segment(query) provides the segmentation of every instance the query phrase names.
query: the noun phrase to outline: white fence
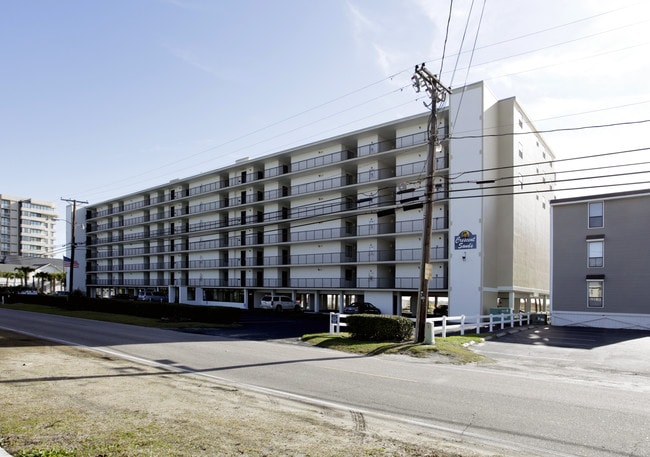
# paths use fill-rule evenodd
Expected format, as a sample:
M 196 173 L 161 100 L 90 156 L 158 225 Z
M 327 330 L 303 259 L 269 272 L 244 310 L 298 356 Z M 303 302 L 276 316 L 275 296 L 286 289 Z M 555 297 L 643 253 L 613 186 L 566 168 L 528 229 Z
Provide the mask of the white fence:
M 426 344 L 431 344 L 435 342 L 435 335 L 440 334 L 443 338 L 447 336 L 447 332 L 458 332 L 463 336 L 467 330 L 472 330 L 479 335 L 484 328 L 489 333 L 499 330 L 503 330 L 506 326 L 511 327 L 531 324 L 531 312 L 525 313 L 493 314 L 473 316 L 445 316 L 434 318 L 429 318 L 426 320 L 425 339 Z M 333 313 L 330 313 L 330 335 L 340 334 L 341 328 L 347 326 L 344 320 L 349 314 Z
M 330 312 L 330 328 L 329 333 L 332 335 L 336 334 L 340 334 L 341 327 L 346 327 L 348 324 L 341 320 L 350 315 L 346 314 Z
M 503 330 L 506 326 L 511 327 L 531 324 L 531 312 L 525 313 L 494 314 L 471 316 L 444 316 L 436 318 L 430 318 L 426 320 L 425 339 L 426 343 L 431 344 L 435 342 L 435 336 L 438 332 L 443 338 L 447 336 L 447 332 L 458 332 L 463 336 L 467 330 L 473 330 L 476 334 L 480 334 L 482 328 L 486 329 L 488 333 L 492 333 L 496 330 Z

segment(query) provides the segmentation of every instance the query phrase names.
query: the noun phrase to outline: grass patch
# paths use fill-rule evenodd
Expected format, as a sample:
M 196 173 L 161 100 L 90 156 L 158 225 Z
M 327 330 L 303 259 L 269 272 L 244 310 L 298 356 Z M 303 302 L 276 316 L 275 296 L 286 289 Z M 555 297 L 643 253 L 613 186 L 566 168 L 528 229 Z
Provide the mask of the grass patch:
M 72 452 L 60 449 L 34 449 L 36 450 L 20 451 L 14 457 L 71 457 L 75 454 Z
M 463 336 L 437 337 L 434 344 L 407 342 L 398 343 L 392 342 L 361 341 L 352 339 L 348 333 L 342 331 L 340 335 L 331 335 L 327 333 L 307 334 L 302 336 L 302 341 L 306 342 L 315 346 L 353 353 L 364 354 L 369 356 L 381 354 L 400 354 L 415 357 L 428 357 L 434 354 L 445 356 L 451 363 L 464 364 L 471 363 L 486 362 L 490 359 L 471 351 L 468 347 L 472 344 L 483 341 L 483 337 L 475 334 L 468 334 Z
M 52 306 L 36 304 L 30 304 L 17 303 L 1 305 L 5 308 L 17 310 L 50 314 L 108 322 L 159 328 L 215 328 L 232 327 L 232 325 L 223 325 L 210 323 L 191 321 L 165 321 L 161 319 L 150 318 L 130 315 L 108 313 L 84 310 L 67 310 Z

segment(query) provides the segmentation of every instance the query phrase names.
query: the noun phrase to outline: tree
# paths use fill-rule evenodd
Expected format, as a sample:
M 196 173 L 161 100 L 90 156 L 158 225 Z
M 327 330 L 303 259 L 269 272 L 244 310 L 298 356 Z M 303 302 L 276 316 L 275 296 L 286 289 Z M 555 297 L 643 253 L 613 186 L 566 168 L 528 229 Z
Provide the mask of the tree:
M 54 282 L 53 292 L 54 291 L 56 290 L 56 284 L 57 280 L 60 284 L 61 288 L 61 290 L 65 290 L 65 286 L 66 276 L 65 272 L 57 272 L 59 273 L 55 273 L 51 274 L 51 280 L 55 281 Z
M 21 267 L 15 267 L 14 269 L 17 273 L 17 277 L 22 278 L 22 281 L 25 288 L 27 288 L 27 281 L 31 272 L 35 271 L 35 269 L 31 267 L 27 266 L 23 266 Z
M 43 284 L 45 280 L 49 280 L 50 278 L 50 273 L 41 271 L 35 274 L 34 277 L 38 278 L 40 283 L 39 291 L 43 294 Z
M 12 272 L 0 272 L 0 277 L 5 278 L 6 280 L 6 282 L 5 287 L 9 287 L 9 280 L 12 279 L 16 278 L 16 273 Z

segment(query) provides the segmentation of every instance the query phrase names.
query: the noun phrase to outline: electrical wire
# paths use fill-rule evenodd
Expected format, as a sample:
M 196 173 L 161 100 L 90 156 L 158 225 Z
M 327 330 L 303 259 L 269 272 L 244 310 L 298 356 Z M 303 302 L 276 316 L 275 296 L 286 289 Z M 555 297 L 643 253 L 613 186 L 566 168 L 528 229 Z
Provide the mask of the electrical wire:
M 486 1 L 487 0 L 483 0 L 483 4 L 479 20 L 472 49 L 470 56 L 470 60 L 466 70 L 465 80 L 456 112 L 456 115 L 453 122 L 450 127 L 450 135 L 455 126 L 460 112 L 463 101 L 468 78 L 470 69 L 471 69 L 480 29 L 485 9 Z M 452 81 L 454 76 L 452 75 Z M 456 70 L 455 68 L 454 74 Z M 468 22 L 469 24 L 469 17 Z M 472 4 L 473 7 L 473 1 Z
M 641 174 L 650 174 L 650 170 L 613 174 L 572 178 L 557 180 L 507 184 L 496 186 L 479 187 L 473 188 L 447 189 L 446 192 L 450 195 L 444 200 L 449 200 L 533 194 L 556 193 L 572 190 L 589 190 L 597 188 L 617 187 L 650 184 L 648 180 L 642 181 L 605 184 L 601 181 L 596 185 L 567 188 L 551 187 L 560 183 L 630 176 Z M 325 213 L 318 216 L 308 215 L 275 221 L 266 221 L 266 225 L 276 225 L 291 224 L 292 229 L 311 226 L 325 222 L 341 220 L 339 214 L 354 212 L 355 216 L 373 214 L 389 209 L 398 210 L 403 210 L 414 205 L 414 201 L 410 201 L 406 204 L 393 204 L 376 207 L 347 209 L 330 213 Z M 318 204 L 308 204 L 296 207 L 291 207 L 290 210 L 301 210 L 301 212 L 315 211 L 328 206 L 332 207 L 343 205 L 349 201 L 350 196 L 340 196 L 318 202 Z M 487 195 L 485 191 L 521 188 L 523 186 L 549 186 L 545 188 L 537 188 L 530 191 L 502 192 Z M 636 150 L 617 151 L 612 153 L 595 155 L 591 157 L 650 150 L 650 147 Z M 244 226 L 232 226 L 228 227 L 218 227 L 217 230 L 224 231 L 241 230 Z M 572 173 L 592 170 L 588 169 L 559 171 L 551 174 Z M 280 232 L 282 227 L 264 231 L 265 236 Z M 394 190 L 395 185 L 379 188 L 374 194 L 379 194 L 383 190 Z M 461 192 L 475 192 L 475 195 L 457 195 Z M 219 240 L 209 238 L 200 240 L 207 243 Z M 526 163 L 515 167 L 522 167 L 534 165 L 536 163 Z M 620 166 L 634 166 L 640 163 L 620 164 Z M 200 236 L 200 230 L 192 235 Z M 530 176 L 541 176 L 545 174 L 528 175 Z M 424 193 L 418 198 L 425 198 Z M 302 225 L 299 221 L 307 221 Z M 100 246 L 97 250 L 103 250 Z
M 408 71 L 408 69 L 403 69 L 387 77 L 353 90 L 342 95 L 277 121 L 212 147 L 204 149 L 192 155 L 186 156 L 179 160 L 171 163 L 166 166 L 171 166 L 180 163 L 187 163 L 188 159 L 195 157 L 228 145 L 258 133 L 264 131 L 288 121 L 317 110 L 353 95 L 360 93 L 370 88 L 378 85 L 386 81 L 391 80 Z M 472 51 L 488 48 L 489 47 L 511 42 L 535 35 L 587 21 L 612 13 L 619 11 L 628 7 L 622 7 L 577 20 L 522 35 L 490 44 L 480 47 L 474 47 Z M 451 13 L 453 0 L 450 4 L 450 11 Z M 127 178 L 121 182 L 127 181 L 133 178 Z M 114 188 L 115 181 L 110 185 Z M 443 62 L 440 58 L 442 67 Z M 450 19 L 448 17 L 448 25 Z
M 533 134 L 541 134 L 585 130 L 589 129 L 606 128 L 620 126 L 625 126 L 642 124 L 650 122 L 650 119 L 644 119 L 643 120 L 619 122 L 614 123 L 591 125 L 575 127 L 558 128 L 542 130 L 533 130 L 525 132 L 514 132 L 508 133 L 488 134 L 455 136 L 450 136 L 450 139 L 456 140 L 485 138 L 511 136 L 515 136 Z
M 452 16 L 453 6 L 453 0 L 450 0 L 449 5 L 449 11 L 447 21 L 445 36 L 443 46 L 442 55 L 440 59 L 440 68 L 439 75 L 442 75 L 443 71 L 443 67 L 444 63 L 447 44 L 449 36 L 450 25 Z

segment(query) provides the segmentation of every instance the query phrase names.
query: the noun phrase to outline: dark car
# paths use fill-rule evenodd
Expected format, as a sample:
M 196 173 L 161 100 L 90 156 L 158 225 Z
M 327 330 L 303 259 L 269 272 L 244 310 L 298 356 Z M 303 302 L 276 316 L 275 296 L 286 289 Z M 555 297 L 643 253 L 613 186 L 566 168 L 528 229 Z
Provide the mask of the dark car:
M 343 314 L 381 314 L 380 310 L 372 304 L 367 302 L 354 302 L 349 305 L 344 307 Z
M 141 290 L 138 295 L 137 299 L 140 301 L 163 302 L 168 302 L 168 296 L 166 292 L 158 291 L 151 291 Z

